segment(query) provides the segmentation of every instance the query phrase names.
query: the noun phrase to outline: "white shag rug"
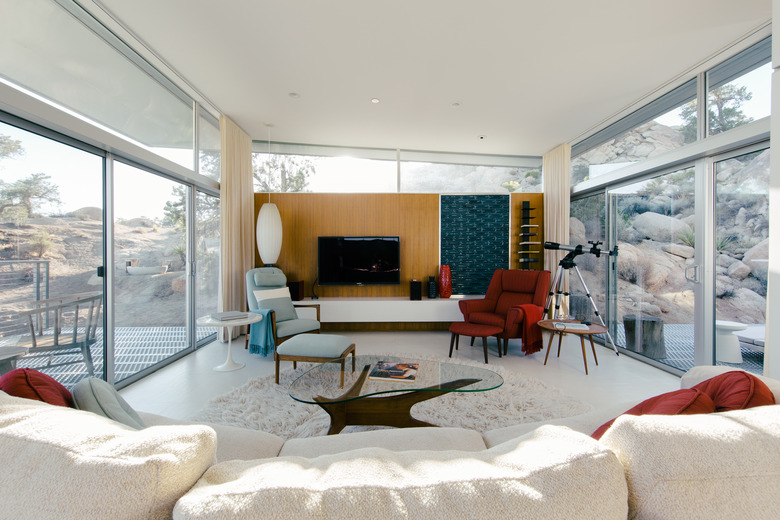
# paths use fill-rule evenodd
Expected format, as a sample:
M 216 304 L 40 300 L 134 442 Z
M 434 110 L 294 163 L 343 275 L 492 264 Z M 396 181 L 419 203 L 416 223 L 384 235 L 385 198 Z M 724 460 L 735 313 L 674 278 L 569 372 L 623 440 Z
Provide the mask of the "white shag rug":
M 512 374 L 498 366 L 451 359 L 447 362 L 490 368 L 504 377 L 504 384 L 497 389 L 479 392 L 454 392 L 419 403 L 412 408 L 412 417 L 440 426 L 469 428 L 482 432 L 511 425 L 572 416 L 589 411 L 591 406 L 539 380 Z M 326 412 L 317 405 L 301 403 L 291 398 L 287 391 L 294 379 L 315 365 L 307 363 L 298 363 L 298 369 L 289 368 L 280 372 L 280 384 L 275 384 L 273 374 L 251 380 L 242 386 L 212 400 L 194 416 L 193 420 L 240 427 L 268 432 L 286 439 L 326 435 L 330 424 L 330 419 Z M 380 426 L 347 426 L 342 433 L 384 428 Z

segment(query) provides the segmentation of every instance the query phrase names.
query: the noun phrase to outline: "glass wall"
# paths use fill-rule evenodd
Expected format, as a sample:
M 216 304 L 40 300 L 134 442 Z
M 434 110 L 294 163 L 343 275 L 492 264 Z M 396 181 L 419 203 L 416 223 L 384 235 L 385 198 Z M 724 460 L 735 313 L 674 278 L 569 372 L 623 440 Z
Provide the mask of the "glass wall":
M 103 336 L 102 307 L 103 279 L 98 276 L 98 268 L 103 265 L 103 158 L 5 123 L 0 124 L 0 296 L 0 363 L 15 363 L 19 367 L 32 367 L 50 375 L 69 387 L 92 372 L 99 376 L 103 373 Z M 61 349 L 46 349 L 53 346 L 55 322 L 61 318 L 58 340 Z M 85 338 L 84 330 L 88 317 L 96 328 Z M 36 307 L 51 309 L 41 314 L 25 312 Z M 65 305 L 64 301 L 82 301 L 80 309 L 73 305 Z M 30 328 L 31 321 L 36 330 L 34 345 Z M 89 355 L 82 350 L 81 343 L 86 343 Z
M 610 209 L 618 250 L 616 261 L 616 300 L 615 319 L 610 328 L 616 331 L 615 338 L 618 345 L 645 357 L 681 370 L 687 370 L 694 365 L 694 309 L 695 301 L 692 283 L 686 279 L 686 267 L 694 262 L 695 192 L 695 170 L 691 167 L 609 190 Z
M 716 325 L 715 358 L 718 363 L 745 366 L 759 372 L 763 365 L 767 290 L 769 227 L 769 176 L 770 172 L 769 149 L 765 149 L 717 161 L 714 166 L 715 184 L 715 309 Z
M 541 170 L 541 157 L 498 156 L 374 149 L 362 149 L 271 143 L 270 156 L 267 142 L 257 142 L 253 143 L 254 186 L 256 192 L 377 193 L 481 193 L 543 192 L 543 178 Z
M 196 193 L 195 224 L 196 228 L 195 247 L 195 260 L 196 264 L 195 277 L 195 317 L 207 316 L 218 311 L 217 305 L 219 294 L 220 270 L 220 198 L 212 195 L 199 191 Z M 214 328 L 197 327 L 197 340 L 200 341 L 215 332 Z
M 198 173 L 199 173 L 219 182 L 221 173 L 221 137 L 220 133 L 219 122 L 209 114 L 205 114 L 200 110 L 199 121 L 199 163 Z
M 609 246 L 618 245 L 614 272 L 593 275 L 595 284 L 600 276 L 607 289 L 607 310 L 618 345 L 658 366 L 679 372 L 701 363 L 725 364 L 762 373 L 767 286 L 769 154 L 764 125 L 745 126 L 770 114 L 770 65 L 771 39 L 767 38 L 726 60 L 674 90 L 572 147 L 572 164 L 572 241 L 584 225 L 594 192 L 608 194 L 607 230 Z M 690 85 L 707 84 L 706 107 L 695 97 L 688 99 Z M 740 143 L 727 155 L 719 155 L 730 134 Z M 714 145 L 701 141 L 694 147 L 685 147 L 700 138 L 723 134 Z M 648 114 L 655 114 L 652 123 L 642 123 Z M 599 184 L 598 175 L 614 172 Z M 621 179 L 621 167 L 633 165 Z M 655 159 L 643 170 L 642 163 L 651 157 Z M 663 157 L 672 158 L 664 165 Z
M 114 216 L 114 280 L 115 310 L 114 329 L 116 381 L 120 381 L 188 348 L 186 333 L 187 314 L 186 239 L 186 198 L 189 190 L 183 185 L 121 162 L 115 161 L 114 174 L 115 195 Z
M 643 161 L 681 147 L 697 139 L 697 112 L 696 89 L 697 81 L 694 79 L 601 132 L 572 148 L 571 175 L 571 183 L 573 187 L 584 181 L 596 179 L 605 174 L 631 164 Z
M 330 193 L 380 193 L 397 191 L 397 169 L 395 161 L 381 160 L 347 156 L 340 157 L 299 155 L 255 152 L 253 156 L 254 185 L 256 192 L 307 192 Z
M 605 197 L 604 192 L 571 202 L 570 213 L 570 235 L 569 244 L 574 246 L 581 245 L 590 250 L 589 242 L 598 242 L 602 255 L 598 257 L 592 254 L 579 255 L 576 259 L 576 264 L 593 299 L 593 304 L 589 301 L 585 288 L 575 273 L 568 273 L 570 298 L 568 314 L 582 320 L 599 323 L 592 305 L 595 304 L 601 317 L 606 323 L 607 299 L 607 268 L 610 263 L 605 232 Z M 557 267 L 549 266 L 555 276 Z
M 525 167 L 509 167 L 435 163 L 406 161 L 401 163 L 400 191 L 406 193 L 474 193 L 543 192 L 541 168 Z

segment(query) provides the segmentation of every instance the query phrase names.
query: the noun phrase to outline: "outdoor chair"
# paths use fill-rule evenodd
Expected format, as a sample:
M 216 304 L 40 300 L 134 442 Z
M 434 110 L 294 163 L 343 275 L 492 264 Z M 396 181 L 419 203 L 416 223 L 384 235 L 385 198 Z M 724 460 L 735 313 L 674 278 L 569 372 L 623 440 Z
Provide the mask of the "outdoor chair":
M 83 362 L 86 366 L 89 375 L 94 377 L 94 366 L 90 348 L 96 341 L 96 331 L 101 322 L 100 318 L 103 298 L 102 291 L 69 295 L 56 298 L 28 302 L 30 309 L 20 312 L 19 316 L 27 321 L 30 335 L 22 335 L 15 346 L 28 348 L 28 354 L 19 359 L 27 361 L 33 359 L 46 359 L 46 365 L 36 365 L 35 368 L 50 368 Z

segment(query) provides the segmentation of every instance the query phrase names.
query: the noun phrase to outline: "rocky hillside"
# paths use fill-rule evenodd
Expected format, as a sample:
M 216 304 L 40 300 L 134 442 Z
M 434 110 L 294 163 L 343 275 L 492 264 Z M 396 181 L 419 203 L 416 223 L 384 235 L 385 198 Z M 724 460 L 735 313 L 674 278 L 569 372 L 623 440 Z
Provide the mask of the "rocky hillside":
M 182 233 L 174 229 L 162 227 L 147 219 L 136 219 L 115 225 L 116 263 L 114 267 L 116 284 L 116 317 L 118 326 L 146 325 L 165 326 L 183 325 L 185 319 L 184 264 L 178 252 L 182 241 Z M 28 260 L 48 260 L 50 272 L 49 295 L 54 296 L 99 290 L 103 281 L 97 276 L 97 266 L 102 265 L 103 249 L 101 214 L 98 208 L 84 208 L 68 215 L 30 219 L 19 227 L 9 223 L 0 224 L 0 259 L 6 261 L 21 258 Z M 22 307 L 24 302 L 34 300 L 33 268 L 31 264 L 0 265 L 0 283 L 4 284 L 0 300 L 6 311 Z M 129 275 L 126 271 L 127 262 L 140 266 L 167 266 L 167 273 L 152 275 Z

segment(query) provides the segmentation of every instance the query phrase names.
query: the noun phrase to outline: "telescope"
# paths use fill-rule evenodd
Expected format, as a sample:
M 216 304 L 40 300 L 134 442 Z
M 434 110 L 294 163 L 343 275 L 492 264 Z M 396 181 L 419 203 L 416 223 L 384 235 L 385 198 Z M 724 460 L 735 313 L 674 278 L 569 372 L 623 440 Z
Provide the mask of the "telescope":
M 564 250 L 572 252 L 576 256 L 581 254 L 588 253 L 595 255 L 597 257 L 601 257 L 602 250 L 598 246 L 604 242 L 599 241 L 588 241 L 590 247 L 586 249 L 586 246 L 580 245 L 574 246 L 552 242 L 544 242 L 544 249 L 555 250 Z M 612 251 L 607 251 L 607 256 L 617 256 L 618 252 L 618 248 L 616 245 Z

